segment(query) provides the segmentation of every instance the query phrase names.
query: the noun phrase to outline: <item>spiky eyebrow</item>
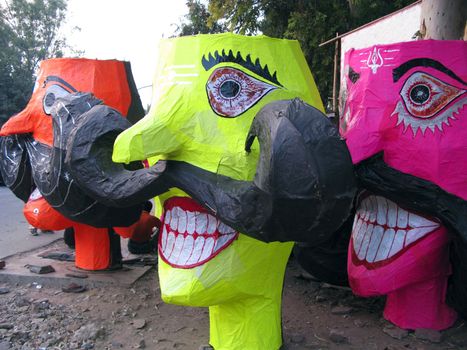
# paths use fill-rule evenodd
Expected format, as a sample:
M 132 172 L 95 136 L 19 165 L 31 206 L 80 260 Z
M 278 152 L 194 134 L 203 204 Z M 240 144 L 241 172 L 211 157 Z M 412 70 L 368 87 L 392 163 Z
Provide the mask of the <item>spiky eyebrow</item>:
M 220 63 L 224 63 L 228 62 L 232 63 L 236 63 L 266 79 L 275 84 L 283 87 L 283 85 L 277 80 L 276 71 L 271 75 L 268 68 L 267 63 L 263 68 L 258 57 L 253 64 L 250 54 L 247 55 L 245 60 L 241 55 L 239 50 L 235 56 L 230 49 L 227 55 L 223 49 L 221 54 L 216 50 L 213 56 L 210 52 L 208 56 L 209 57 L 203 56 L 202 60 L 202 64 L 206 71 L 216 65 Z
M 428 67 L 433 68 L 439 71 L 444 73 L 462 84 L 467 85 L 467 83 L 465 82 L 459 77 L 451 70 L 439 62 L 435 60 L 428 58 L 417 58 L 408 61 L 393 69 L 393 83 L 397 82 L 407 71 L 413 68 L 421 66 L 424 67 Z

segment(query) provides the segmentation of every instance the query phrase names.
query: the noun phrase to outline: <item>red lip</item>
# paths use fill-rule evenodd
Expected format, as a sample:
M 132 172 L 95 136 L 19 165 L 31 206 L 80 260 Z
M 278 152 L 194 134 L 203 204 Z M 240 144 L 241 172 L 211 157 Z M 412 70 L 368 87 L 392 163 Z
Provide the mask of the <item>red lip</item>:
M 163 261 L 173 267 L 186 269 L 202 265 L 212 259 L 231 244 L 238 236 L 238 232 L 219 221 L 218 219 L 210 214 L 202 207 L 192 199 L 187 197 L 173 197 L 166 201 L 164 205 L 164 212 L 162 222 L 162 232 L 159 237 L 158 249 L 159 254 Z

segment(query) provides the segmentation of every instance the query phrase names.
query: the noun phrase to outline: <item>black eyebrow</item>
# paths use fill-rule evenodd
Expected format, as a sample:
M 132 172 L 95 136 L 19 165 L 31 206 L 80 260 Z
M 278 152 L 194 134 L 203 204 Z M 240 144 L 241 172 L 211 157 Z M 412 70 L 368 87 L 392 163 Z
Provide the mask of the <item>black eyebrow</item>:
M 232 63 L 236 63 L 266 79 L 273 83 L 283 87 L 283 85 L 277 80 L 276 71 L 271 75 L 268 68 L 267 63 L 263 68 L 258 57 L 253 64 L 249 53 L 244 60 L 239 50 L 235 56 L 230 49 L 227 55 L 223 49 L 221 54 L 216 50 L 213 56 L 210 52 L 208 56 L 209 57 L 203 56 L 202 60 L 202 64 L 206 71 L 216 65 L 220 63 L 228 62 Z
M 349 66 L 349 69 L 348 76 L 351 82 L 354 84 L 357 82 L 360 77 L 360 74 L 356 72 L 355 72 L 353 68 Z
M 59 82 L 60 83 L 71 90 L 73 92 L 77 92 L 77 89 L 76 89 L 70 84 L 61 78 L 57 76 L 47 76 L 43 84 L 44 87 L 51 81 Z
M 457 76 L 453 71 L 446 67 L 438 61 L 428 58 L 417 58 L 408 61 L 393 69 L 393 82 L 397 82 L 407 71 L 415 67 L 421 66 L 424 67 L 430 67 L 442 72 L 447 75 L 459 82 L 467 86 L 467 83 Z

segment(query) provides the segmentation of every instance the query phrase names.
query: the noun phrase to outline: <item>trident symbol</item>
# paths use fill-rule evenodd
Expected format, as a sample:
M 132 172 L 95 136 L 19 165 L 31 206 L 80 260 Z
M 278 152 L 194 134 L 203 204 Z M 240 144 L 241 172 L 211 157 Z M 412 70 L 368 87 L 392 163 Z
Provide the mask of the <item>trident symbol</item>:
M 376 47 L 372 50 L 374 51 L 369 55 L 367 62 L 367 66 L 370 68 L 371 68 L 373 74 L 377 74 L 376 73 L 379 67 L 381 67 L 383 64 L 383 59 L 380 53 L 380 49 L 377 50 Z

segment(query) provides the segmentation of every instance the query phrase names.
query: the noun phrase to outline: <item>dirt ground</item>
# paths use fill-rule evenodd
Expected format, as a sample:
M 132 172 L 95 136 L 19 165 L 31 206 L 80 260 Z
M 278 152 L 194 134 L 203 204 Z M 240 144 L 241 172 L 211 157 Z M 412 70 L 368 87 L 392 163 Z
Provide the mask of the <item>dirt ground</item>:
M 199 349 L 201 345 L 208 344 L 209 335 L 208 310 L 204 308 L 190 308 L 164 304 L 161 300 L 156 271 L 151 270 L 131 287 L 108 287 L 91 288 L 80 294 L 63 293 L 60 288 L 43 287 L 36 285 L 18 285 L 4 284 L 0 286 L 0 350 L 17 349 L 51 350 L 56 349 L 153 349 L 161 350 L 178 349 Z M 284 350 L 307 349 L 379 349 L 383 350 L 414 349 L 420 350 L 441 349 L 467 349 L 467 325 L 460 319 L 453 328 L 444 332 L 407 332 L 394 327 L 382 318 L 384 299 L 364 299 L 353 296 L 349 290 L 336 288 L 311 280 L 304 276 L 292 257 L 287 269 L 284 289 L 283 308 L 283 326 Z

